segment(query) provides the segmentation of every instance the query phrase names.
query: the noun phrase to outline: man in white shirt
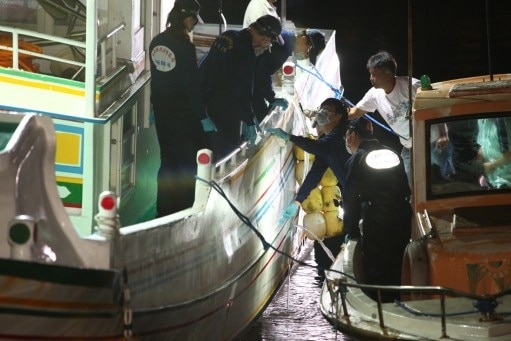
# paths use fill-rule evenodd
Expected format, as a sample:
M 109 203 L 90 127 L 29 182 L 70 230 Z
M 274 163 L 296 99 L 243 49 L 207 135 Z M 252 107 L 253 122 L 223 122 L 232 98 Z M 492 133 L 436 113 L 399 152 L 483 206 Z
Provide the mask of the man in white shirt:
M 412 140 L 410 134 L 410 123 L 408 115 L 410 109 L 409 78 L 406 76 L 396 76 L 397 63 L 392 55 L 384 50 L 370 57 L 367 63 L 367 68 L 370 74 L 370 80 L 373 86 L 355 106 L 351 108 L 348 117 L 350 120 L 361 116 L 368 112 L 373 112 L 377 110 L 381 116 L 398 136 L 403 147 L 401 154 L 405 166 L 405 170 L 411 187 L 412 186 L 411 161 L 411 156 Z M 412 98 L 415 98 L 420 82 L 418 79 L 412 78 Z
M 278 0 L 251 0 L 246 9 L 243 22 L 243 28 L 247 27 L 254 22 L 260 17 L 268 14 L 273 16 L 281 20 L 277 13 L 276 6 L 274 5 Z

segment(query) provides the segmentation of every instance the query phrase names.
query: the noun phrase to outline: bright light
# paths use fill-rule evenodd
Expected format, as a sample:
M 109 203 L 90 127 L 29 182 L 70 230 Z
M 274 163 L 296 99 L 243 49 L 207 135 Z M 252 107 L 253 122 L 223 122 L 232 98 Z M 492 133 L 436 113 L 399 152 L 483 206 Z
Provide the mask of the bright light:
M 396 166 L 400 164 L 399 156 L 391 150 L 385 149 L 377 150 L 369 152 L 366 158 L 366 162 L 368 166 L 374 169 L 388 169 Z

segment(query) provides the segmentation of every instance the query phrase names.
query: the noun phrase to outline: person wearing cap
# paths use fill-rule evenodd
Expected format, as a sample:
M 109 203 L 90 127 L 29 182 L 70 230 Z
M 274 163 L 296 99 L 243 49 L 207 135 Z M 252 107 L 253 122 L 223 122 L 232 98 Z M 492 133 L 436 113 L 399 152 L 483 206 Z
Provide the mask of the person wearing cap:
M 363 98 L 350 110 L 349 119 L 354 119 L 363 115 L 368 112 L 372 112 L 377 111 L 392 130 L 399 138 L 402 145 L 401 155 L 405 163 L 405 168 L 409 181 L 410 186 L 412 186 L 411 155 L 412 141 L 410 133 L 410 123 L 408 114 L 411 109 L 410 103 L 409 84 L 409 76 L 396 76 L 397 63 L 393 56 L 386 51 L 381 51 L 368 58 L 367 67 L 373 87 L 367 91 Z M 412 77 L 412 99 L 414 98 L 420 85 L 420 81 Z
M 294 201 L 290 203 L 283 213 L 280 223 L 284 222 L 288 219 L 295 217 L 302 203 L 309 195 L 312 190 L 318 186 L 324 174 L 329 167 L 332 170 L 338 181 L 338 185 L 342 193 L 345 184 L 346 174 L 345 164 L 350 156 L 344 147 L 344 134 L 348 123 L 347 116 L 349 106 L 345 101 L 334 98 L 328 98 L 321 103 L 320 108 L 316 115 L 316 122 L 320 126 L 323 133 L 317 140 L 311 138 L 293 135 L 286 132 L 279 128 L 267 128 L 266 131 L 286 141 L 290 141 L 307 152 L 316 156 L 310 169 L 298 191 Z
M 317 58 L 326 46 L 326 42 L 324 33 L 316 29 L 304 29 L 306 30 L 299 31 L 296 35 L 296 39 L 295 52 L 297 60 L 304 64 L 308 63 L 314 65 L 316 64 Z
M 266 15 L 259 18 L 247 28 L 240 30 L 228 30 L 219 35 L 213 43 L 208 53 L 201 62 L 199 68 L 202 79 L 202 93 L 208 113 L 218 128 L 218 132 L 210 135 L 210 146 L 216 160 L 222 159 L 238 147 L 241 141 L 240 122 L 244 127 L 244 139 L 253 144 L 257 136 L 252 101 L 256 56 L 261 54 L 274 43 L 282 43 L 282 38 L 280 34 L 282 29 L 280 21 L 271 15 Z
M 318 71 L 314 69 L 320 55 L 326 46 L 326 40 L 323 32 L 316 29 L 299 30 L 296 34 L 296 42 L 294 52 L 296 62 L 295 89 L 301 105 L 306 112 L 311 110 L 317 106 L 316 97 L 318 74 L 322 78 Z
M 272 77 L 282 66 L 292 54 L 296 39 L 294 32 L 282 29 L 281 35 L 284 41 L 284 45 L 275 44 L 261 55 L 257 57 L 252 102 L 255 115 L 258 121 L 262 121 L 269 111 L 276 107 L 286 110 L 289 104 L 286 98 L 278 97 L 273 87 Z
M 270 15 L 280 20 L 275 4 L 278 0 L 251 0 L 247 6 L 246 11 L 245 9 L 243 24 L 243 28 L 247 28 L 260 17 L 266 15 Z
M 157 216 L 163 216 L 193 206 L 196 168 L 196 152 L 205 146 L 205 139 L 202 132 L 210 132 L 216 129 L 212 120 L 208 117 L 201 99 L 199 75 L 195 47 L 191 41 L 189 34 L 198 22 L 203 22 L 199 15 L 200 5 L 196 0 L 177 0 L 173 8 L 169 13 L 167 18 L 166 29 L 154 37 L 150 44 L 149 51 L 149 56 L 151 71 L 151 102 L 154 113 L 155 124 L 160 150 L 161 163 L 157 177 Z
M 255 115 L 258 121 L 262 121 L 269 111 L 276 107 L 280 107 L 285 111 L 289 103 L 285 98 L 277 97 L 272 84 L 272 77 L 282 66 L 288 57 L 292 55 L 296 39 L 294 33 L 284 29 L 280 32 L 283 39 L 283 44 L 275 44 L 261 55 L 257 57 L 252 102 Z M 275 6 L 276 0 L 251 0 L 246 9 L 243 23 L 243 27 L 248 27 L 260 17 L 264 15 L 270 15 L 280 20 Z
M 362 255 L 363 276 L 365 284 L 394 285 L 400 285 L 402 259 L 404 251 L 411 237 L 412 209 L 409 200 L 411 193 L 401 156 L 395 151 L 372 138 L 373 131 L 371 122 L 363 116 L 349 122 L 345 137 L 345 146 L 352 154 L 346 165 L 346 179 L 343 193 L 344 227 L 349 239 L 360 239 Z M 383 302 L 391 302 L 400 297 L 394 293 L 381 291 Z M 378 294 L 374 291 L 367 290 L 367 295 L 376 300 Z

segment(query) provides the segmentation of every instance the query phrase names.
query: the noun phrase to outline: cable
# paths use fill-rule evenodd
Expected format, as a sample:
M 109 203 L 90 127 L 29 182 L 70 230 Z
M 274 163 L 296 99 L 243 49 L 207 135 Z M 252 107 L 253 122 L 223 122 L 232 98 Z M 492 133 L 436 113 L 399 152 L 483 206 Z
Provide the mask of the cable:
M 214 181 L 208 181 L 200 177 L 196 176 L 196 180 L 197 179 L 209 185 L 223 197 L 229 205 L 235 214 L 239 217 L 241 221 L 251 229 L 258 237 L 263 245 L 264 250 L 266 251 L 270 249 L 288 258 L 294 262 L 298 264 L 319 270 L 326 271 L 334 272 L 347 277 L 351 279 L 356 282 L 356 279 L 352 276 L 343 272 L 334 269 L 326 268 L 321 267 L 312 265 L 293 257 L 289 254 L 282 251 L 277 248 L 275 248 L 272 244 L 267 242 L 264 237 L 257 229 L 252 223 L 249 218 L 242 214 L 228 198 L 227 196 L 220 186 Z

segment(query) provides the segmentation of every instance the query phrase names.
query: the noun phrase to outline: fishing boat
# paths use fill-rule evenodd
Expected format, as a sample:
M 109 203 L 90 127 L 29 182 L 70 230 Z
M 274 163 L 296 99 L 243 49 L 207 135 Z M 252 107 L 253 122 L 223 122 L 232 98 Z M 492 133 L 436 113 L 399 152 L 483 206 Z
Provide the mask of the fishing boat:
M 304 235 L 291 220 L 279 224 L 280 215 L 296 193 L 295 162 L 291 144 L 280 145 L 275 137 L 261 133 L 254 145 L 242 144 L 227 157 L 214 163 L 211 151 L 204 149 L 197 151 L 197 179 L 194 206 L 164 217 L 154 218 L 159 151 L 149 100 L 149 69 L 146 55 L 150 39 L 163 28 L 172 1 L 89 0 L 85 1 L 57 0 L 12 1 L 12 6 L 25 6 L 37 14 L 18 22 L 4 12 L 0 24 L 0 94 L 0 214 L 3 218 L 0 227 L 4 242 L 0 252 L 0 339 L 33 340 L 101 340 L 134 339 L 181 340 L 230 340 L 244 332 L 261 314 L 279 288 L 302 244 Z M 283 87 L 280 94 L 291 103 L 287 110 L 274 109 L 261 123 L 261 127 L 279 127 L 296 134 L 303 134 L 307 125 L 294 92 L 293 70 L 288 68 L 285 74 L 289 88 Z M 339 76 L 334 31 L 328 31 L 329 42 L 317 69 L 320 73 Z M 198 33 L 211 41 L 218 32 L 218 24 L 205 24 Z M 313 104 L 332 96 L 332 89 L 325 85 L 325 90 L 308 99 Z M 199 46 L 199 56 L 207 47 Z M 334 72 L 326 68 L 336 64 Z
M 414 221 L 411 241 L 404 253 L 401 286 L 364 285 L 359 244 L 354 239 L 345 244 L 328 273 L 321 292 L 321 312 L 335 327 L 366 338 L 420 340 L 509 340 L 511 336 L 511 224 L 509 217 L 511 206 L 511 157 L 508 140 L 511 135 L 511 73 L 451 80 L 430 84 L 425 76 L 416 97 L 413 109 Z M 366 293 L 370 291 L 380 293 L 391 290 L 399 292 L 401 299 L 390 303 L 372 300 Z M 441 127 L 448 127 L 449 145 L 442 150 L 436 149 L 435 136 Z M 475 159 L 468 158 L 475 145 L 479 149 Z

